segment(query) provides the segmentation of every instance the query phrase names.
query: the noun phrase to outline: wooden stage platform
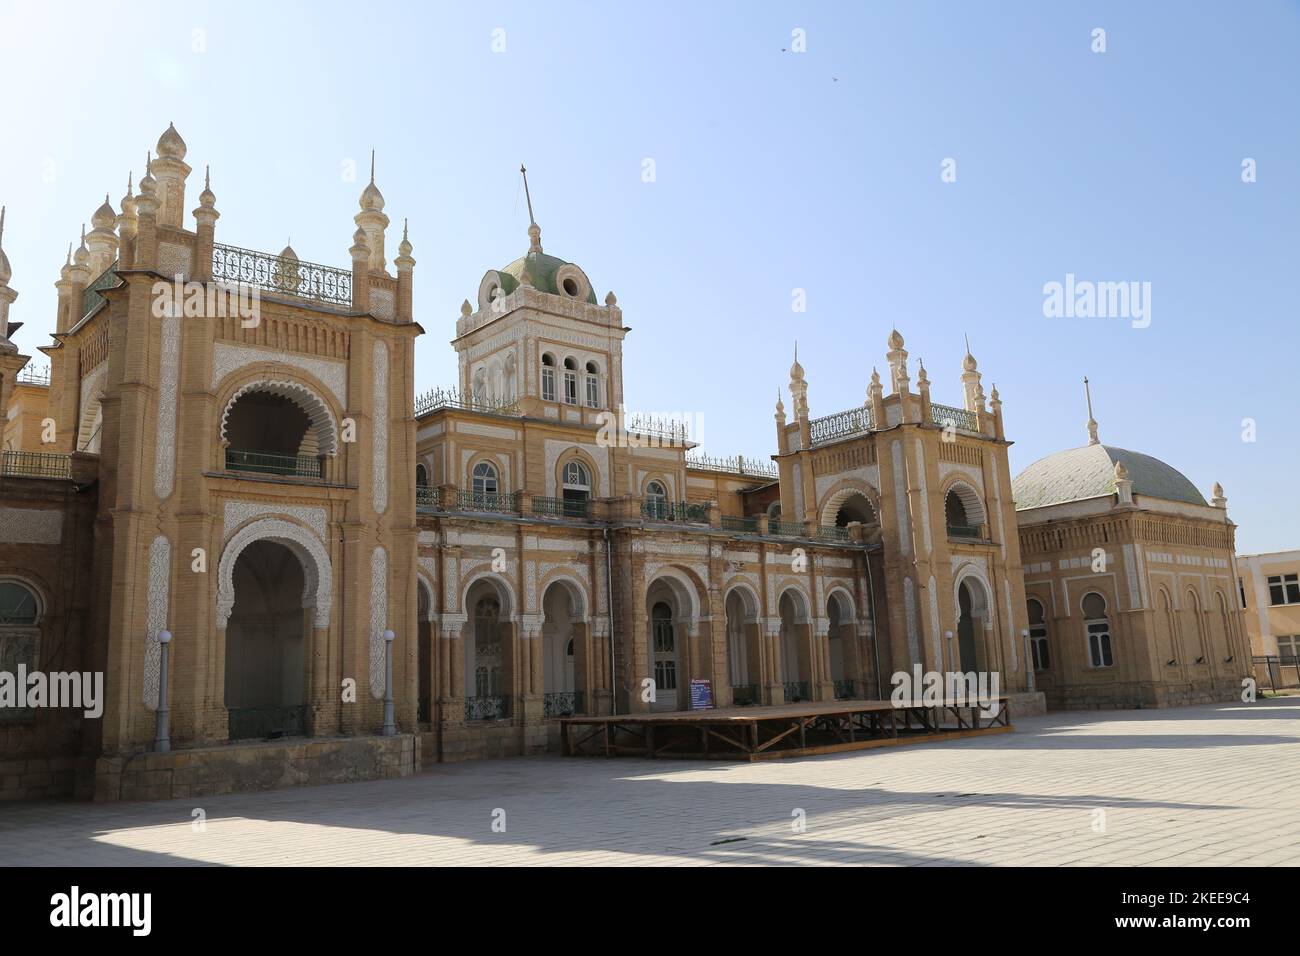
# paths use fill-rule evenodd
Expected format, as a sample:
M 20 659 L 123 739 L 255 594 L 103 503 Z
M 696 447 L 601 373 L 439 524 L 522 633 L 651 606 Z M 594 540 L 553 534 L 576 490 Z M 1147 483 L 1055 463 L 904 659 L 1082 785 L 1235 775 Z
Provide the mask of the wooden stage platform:
M 672 712 L 561 718 L 563 754 L 568 755 L 758 760 L 830 753 L 1008 732 L 1013 731 L 1007 697 L 999 697 L 996 715 L 982 716 L 989 702 L 971 704 L 964 701 L 927 705 L 920 702 L 896 705 L 890 701 L 843 701 Z

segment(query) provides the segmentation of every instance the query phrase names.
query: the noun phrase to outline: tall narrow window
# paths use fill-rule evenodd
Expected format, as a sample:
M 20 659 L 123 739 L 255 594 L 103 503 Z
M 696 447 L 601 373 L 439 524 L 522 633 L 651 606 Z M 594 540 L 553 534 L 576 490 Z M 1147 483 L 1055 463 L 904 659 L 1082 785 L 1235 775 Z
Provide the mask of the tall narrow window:
M 562 493 L 564 515 L 571 517 L 586 517 L 589 510 L 590 490 L 590 477 L 586 468 L 581 462 L 574 460 L 565 464 L 562 474 Z
M 1111 639 L 1106 611 L 1106 602 L 1100 594 L 1093 592 L 1083 598 L 1082 607 L 1089 647 L 1089 655 L 1091 666 L 1096 668 L 1113 666 Z
M 646 510 L 649 517 L 663 520 L 667 518 L 668 510 L 667 494 L 664 485 L 658 481 L 650 481 L 646 487 Z
M 481 462 L 474 466 L 472 474 L 472 487 L 475 503 L 480 505 L 487 504 L 498 494 L 499 489 L 497 472 L 494 466 L 485 462 Z
M 578 405 L 577 378 L 576 362 L 571 358 L 566 358 L 564 364 L 564 403 Z
M 586 367 L 586 377 L 585 381 L 586 391 L 586 404 L 592 408 L 600 408 L 600 390 L 598 368 L 595 362 L 587 362 Z
M 1048 633 L 1042 604 L 1031 598 L 1028 603 L 1029 632 L 1031 652 L 1035 671 L 1044 671 L 1050 669 L 1050 653 L 1048 643 Z
M 556 401 L 555 359 L 551 354 L 547 353 L 542 356 L 541 382 L 542 398 L 545 401 Z

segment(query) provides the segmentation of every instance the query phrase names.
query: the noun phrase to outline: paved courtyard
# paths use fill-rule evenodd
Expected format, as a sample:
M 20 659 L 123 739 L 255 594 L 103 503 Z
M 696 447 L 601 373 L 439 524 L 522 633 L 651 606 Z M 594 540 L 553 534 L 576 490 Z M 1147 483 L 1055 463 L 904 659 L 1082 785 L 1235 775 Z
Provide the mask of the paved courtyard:
M 1288 864 L 1300 863 L 1300 698 L 1174 710 L 1057 714 L 1018 721 L 1016 733 L 943 743 L 756 764 L 546 757 L 436 766 L 414 778 L 179 801 L 116 804 L 58 803 L 0 805 L 0 864 L 52 865 L 643 864 L 1097 864 L 1101 865 Z M 202 833 L 192 823 L 196 806 L 207 816 Z

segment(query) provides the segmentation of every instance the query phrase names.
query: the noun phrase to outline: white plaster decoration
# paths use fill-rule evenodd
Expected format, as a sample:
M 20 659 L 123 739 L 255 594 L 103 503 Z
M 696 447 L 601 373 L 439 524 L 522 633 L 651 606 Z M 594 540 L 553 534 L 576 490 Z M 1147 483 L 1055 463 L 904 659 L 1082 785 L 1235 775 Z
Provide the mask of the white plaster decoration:
M 796 460 L 792 467 L 792 501 L 794 505 L 794 520 L 799 521 L 805 520 L 804 511 L 802 471 L 802 463 Z
M 446 534 L 448 546 L 475 547 L 492 548 L 499 547 L 511 550 L 515 548 L 517 541 L 513 535 L 496 535 L 480 533 L 467 533 L 449 530 Z
M 23 509 L 0 506 L 0 543 L 57 545 L 62 541 L 63 511 L 35 509 Z
M 211 387 L 215 392 L 224 378 L 231 373 L 247 366 L 274 363 L 284 364 L 307 372 L 327 388 L 342 408 L 347 406 L 347 364 L 341 360 L 314 357 L 268 348 L 219 342 L 213 348 Z
M 1133 545 L 1125 543 L 1122 547 L 1126 572 L 1128 595 L 1130 609 L 1135 610 L 1141 608 L 1139 587 L 1137 581 L 1136 559 Z
M 332 602 L 332 568 L 326 547 L 306 528 L 279 517 L 266 517 L 249 523 L 236 532 L 224 548 L 218 568 L 218 587 L 216 613 L 216 627 L 225 628 L 234 603 L 233 569 L 238 556 L 248 545 L 260 540 L 269 540 L 288 547 L 300 561 L 304 575 L 303 606 L 314 610 L 314 628 L 329 627 Z
M 920 663 L 920 656 L 919 637 L 917 629 L 917 610 L 913 582 L 910 577 L 904 577 L 904 600 L 907 631 L 907 643 L 909 655 L 909 665 L 914 665 Z
M 383 699 L 386 680 L 384 632 L 387 626 L 388 614 L 388 579 L 386 550 L 382 547 L 377 547 L 372 551 L 370 601 L 369 680 L 372 696 L 377 699 Z
M 970 466 L 952 462 L 940 461 L 938 465 L 940 484 L 946 484 L 947 480 L 951 475 L 956 474 L 978 489 L 982 494 L 984 491 L 982 474 L 976 469 Z
M 241 396 L 251 392 L 262 392 L 286 398 L 295 403 L 308 417 L 317 438 L 317 447 L 320 454 L 334 456 L 337 452 L 337 427 L 333 413 L 325 402 L 310 389 L 298 382 L 269 380 L 260 380 L 245 384 L 232 395 L 222 415 L 220 429 L 220 439 L 226 441 L 229 415 Z
M 190 245 L 164 241 L 158 243 L 158 271 L 169 279 L 173 279 L 177 276 L 187 279 L 192 273 L 193 250 Z
M 929 608 L 931 619 L 931 624 L 930 628 L 932 661 L 931 668 L 937 671 L 943 670 L 943 660 L 940 635 L 940 619 L 937 595 L 937 584 L 936 579 L 932 574 L 928 581 Z
M 1147 583 L 1148 578 L 1145 566 L 1145 556 L 1142 544 L 1137 544 L 1135 550 L 1138 567 L 1138 580 L 1140 597 L 1144 608 L 1151 606 Z
M 426 556 L 418 556 L 417 562 L 420 569 L 423 570 L 436 595 L 436 583 L 438 579 L 438 563 L 436 557 Z
M 102 362 L 82 379 L 80 389 L 77 446 L 78 450 L 85 450 L 93 435 L 94 414 L 89 414 L 93 402 L 98 402 L 102 399 L 108 363 Z
M 459 606 L 457 600 L 459 580 L 459 571 L 457 561 L 448 556 L 444 563 L 445 572 L 442 576 L 444 587 L 444 608 L 448 611 L 457 611 Z
M 1007 555 L 1007 546 L 1003 515 L 1003 509 L 1001 505 L 1001 499 L 1000 482 L 997 464 L 995 461 L 992 466 L 993 490 L 993 509 L 995 513 L 997 522 L 997 531 L 1001 558 L 1005 562 Z M 1012 644 L 1014 649 L 1015 643 L 1013 639 Z
M 454 430 L 458 433 L 471 434 L 484 437 L 498 438 L 518 441 L 521 435 L 517 429 L 462 421 L 456 423 Z
M 260 502 L 229 500 L 225 502 L 223 518 L 223 543 L 227 542 L 243 524 L 253 519 L 269 515 L 275 515 L 293 518 L 311 528 L 323 542 L 326 537 L 327 516 L 324 508 L 316 507 L 275 504 Z
M 566 564 L 556 563 L 543 563 L 538 566 L 538 572 L 547 589 L 557 582 L 566 582 L 578 597 L 579 606 L 575 608 L 575 620 L 587 620 L 590 612 L 590 581 L 585 569 Z
M 424 547 L 436 546 L 438 537 L 437 533 L 432 531 L 419 531 L 417 535 L 417 541 L 418 545 Z
M 587 453 L 596 464 L 599 489 L 597 497 L 610 497 L 610 484 L 607 462 L 608 457 L 607 450 L 593 443 L 577 443 L 553 439 L 547 439 L 544 446 L 545 452 L 545 469 L 546 495 L 556 497 L 556 467 L 561 457 L 576 448 Z
M 157 710 L 160 689 L 161 647 L 158 638 L 160 632 L 166 628 L 169 609 L 170 561 L 170 542 L 165 536 L 159 535 L 151 542 L 148 561 L 148 580 L 149 584 L 144 659 L 143 690 L 143 703 L 150 710 Z
M 525 562 L 524 583 L 524 596 L 525 610 L 531 613 L 537 611 L 537 596 L 536 592 L 537 580 L 537 573 L 536 562 L 529 560 Z
M 156 496 L 162 501 L 171 495 L 174 486 L 178 374 L 179 370 L 180 316 L 164 316 L 161 322 L 160 378 L 156 434 L 154 488 Z
M 1014 672 L 1018 670 L 1017 636 L 1015 631 L 1014 618 L 1012 611 L 1012 594 L 1009 580 L 1003 577 L 1006 610 L 1004 615 L 1007 622 L 1008 639 L 1010 651 L 1010 658 L 1011 670 Z
M 899 530 L 899 541 L 900 551 L 903 556 L 912 555 L 911 528 L 905 483 L 903 453 L 900 440 L 895 439 L 891 444 L 891 462 L 893 471 L 896 511 Z
M 920 493 L 921 509 L 921 519 L 925 552 L 928 556 L 933 549 L 930 525 L 930 508 L 927 487 L 924 451 L 923 443 L 918 439 L 915 444 L 918 470 L 918 484 Z
M 369 302 L 369 310 L 371 315 L 389 321 L 393 321 L 395 312 L 394 294 L 388 290 L 371 288 Z
M 379 514 L 384 514 L 388 505 L 389 453 L 388 428 L 389 424 L 388 403 L 389 355 L 387 345 L 377 339 L 374 343 L 373 360 L 372 462 L 373 473 L 372 488 L 374 510 Z
M 872 490 L 878 492 L 879 484 L 879 464 L 857 468 L 847 471 L 834 473 L 818 476 L 815 480 L 815 492 L 818 499 L 822 499 L 829 490 L 836 485 L 846 480 L 869 486 Z

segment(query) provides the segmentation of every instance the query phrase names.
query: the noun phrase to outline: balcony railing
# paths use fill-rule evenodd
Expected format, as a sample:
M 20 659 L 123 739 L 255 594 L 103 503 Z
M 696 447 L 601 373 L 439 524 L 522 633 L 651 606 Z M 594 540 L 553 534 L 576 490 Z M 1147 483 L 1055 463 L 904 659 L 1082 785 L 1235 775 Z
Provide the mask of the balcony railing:
M 724 530 L 743 533 L 757 533 L 759 529 L 757 517 L 749 517 L 727 516 L 725 515 L 721 517 L 721 525 Z
M 271 292 L 352 307 L 352 271 L 314 263 L 306 262 L 238 247 L 214 243 L 212 254 L 212 277 L 215 281 L 253 285 Z
M 784 690 L 785 702 L 807 701 L 811 699 L 809 691 L 809 683 L 806 681 L 797 681 L 795 682 L 784 682 Z
M 931 403 L 931 418 L 933 423 L 945 426 L 949 424 L 958 429 L 974 432 L 979 432 L 977 416 L 974 412 L 949 406 Z
M 537 516 L 559 518 L 589 519 L 591 515 L 591 502 L 587 499 L 572 499 L 538 496 L 532 496 L 531 503 L 532 513 Z
M 106 301 L 100 292 L 105 289 L 114 287 L 119 279 L 115 270 L 118 263 L 116 259 L 109 267 L 87 286 L 83 293 L 81 317 L 87 316 L 101 304 Z
M 791 537 L 803 537 L 805 533 L 803 522 L 769 521 L 769 534 L 774 536 Z
M 254 473 L 319 480 L 322 476 L 321 460 L 315 457 L 274 454 L 262 452 L 226 449 L 226 471 Z
M 39 366 L 33 366 L 29 364 L 18 373 L 17 384 L 43 385 L 48 386 L 51 380 L 51 373 L 49 365 Z
M 416 485 L 416 506 L 417 512 L 426 512 L 437 511 L 441 509 L 441 494 L 440 489 L 421 485 Z
M 819 540 L 848 543 L 851 539 L 849 529 L 845 527 L 820 525 L 817 530 L 816 536 Z
M 442 408 L 451 408 L 505 415 L 519 415 L 516 405 L 513 401 L 497 401 L 486 399 L 474 399 L 472 395 L 464 394 L 457 388 L 435 388 L 416 397 L 414 404 L 414 414 L 418 417 Z
M 768 478 L 778 478 L 779 471 L 775 463 L 759 459 L 747 458 L 739 455 L 727 458 L 713 458 L 703 455 L 687 455 L 685 461 L 687 468 L 714 471 Z
M 759 704 L 759 687 L 755 684 L 740 684 L 732 686 L 732 702 L 734 706 L 752 706 Z
M 509 698 L 497 696 L 491 697 L 471 697 L 465 699 L 465 721 L 498 720 L 509 718 Z
M 582 713 L 583 709 L 583 694 L 579 691 L 558 692 L 546 693 L 543 698 L 544 710 L 544 717 L 551 718 L 567 716 Z
M 954 525 L 947 525 L 947 533 L 949 537 L 973 539 L 979 539 L 981 536 L 981 528 L 978 526 Z
M 865 697 L 865 694 L 859 693 L 859 686 L 861 682 L 851 679 L 843 679 L 834 681 L 834 696 L 836 700 L 855 699 Z
M 648 498 L 642 501 L 641 513 L 644 518 L 659 521 L 697 523 L 708 523 L 708 508 L 707 504 L 684 502 L 671 502 L 658 498 Z
M 871 430 L 874 425 L 871 406 L 865 405 L 810 421 L 810 439 L 813 446 L 832 442 Z
M 457 494 L 457 510 L 468 511 L 507 514 L 516 514 L 519 510 L 519 502 L 517 494 L 508 494 L 488 493 L 459 490 Z
M 71 479 L 71 455 L 62 454 L 40 453 L 8 450 L 4 451 L 0 461 L 0 475 L 11 477 L 23 477 L 57 479 Z

